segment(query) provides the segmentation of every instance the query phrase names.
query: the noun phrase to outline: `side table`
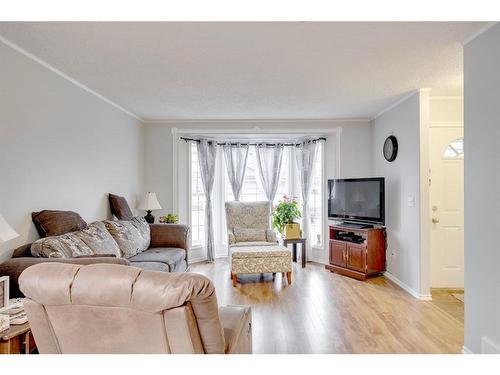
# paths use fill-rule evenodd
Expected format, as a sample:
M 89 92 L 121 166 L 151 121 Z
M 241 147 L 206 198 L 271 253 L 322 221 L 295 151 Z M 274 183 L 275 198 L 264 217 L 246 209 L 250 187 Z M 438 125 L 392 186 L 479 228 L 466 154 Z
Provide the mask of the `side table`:
M 297 244 L 300 243 L 301 245 L 301 258 L 302 268 L 306 268 L 306 238 L 300 238 L 296 239 L 283 239 L 283 246 L 287 247 L 289 243 L 293 245 L 293 262 L 297 262 Z
M 0 333 L 0 354 L 31 354 L 34 350 L 35 352 L 36 346 L 30 329 L 29 322 L 19 325 L 11 325 L 9 329 Z

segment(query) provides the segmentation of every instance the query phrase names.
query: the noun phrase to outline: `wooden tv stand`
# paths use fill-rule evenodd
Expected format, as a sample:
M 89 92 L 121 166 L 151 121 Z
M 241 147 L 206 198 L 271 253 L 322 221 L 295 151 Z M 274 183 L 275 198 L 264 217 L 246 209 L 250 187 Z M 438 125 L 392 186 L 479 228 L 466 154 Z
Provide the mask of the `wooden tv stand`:
M 385 227 L 368 228 L 364 229 L 347 227 L 340 224 L 329 226 L 329 265 L 324 266 L 326 269 L 336 273 L 355 278 L 359 280 L 366 280 L 367 277 L 383 273 L 386 269 L 386 231 Z M 362 237 L 363 241 L 359 243 L 344 239 L 338 239 L 339 234 L 348 232 Z

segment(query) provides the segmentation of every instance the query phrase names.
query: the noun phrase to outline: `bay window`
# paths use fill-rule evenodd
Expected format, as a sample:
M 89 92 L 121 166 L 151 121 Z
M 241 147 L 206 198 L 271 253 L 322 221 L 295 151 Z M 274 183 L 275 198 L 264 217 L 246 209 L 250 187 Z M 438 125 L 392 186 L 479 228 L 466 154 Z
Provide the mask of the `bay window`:
M 195 143 L 190 143 L 191 168 L 190 185 L 190 222 L 192 233 L 192 245 L 203 245 L 205 229 L 205 199 L 198 162 L 197 148 Z M 320 143 L 314 167 L 311 194 L 309 201 L 311 226 L 310 245 L 317 247 L 322 246 L 323 234 L 323 210 L 324 206 L 323 187 L 323 144 Z M 296 198 L 301 206 L 302 202 L 294 151 L 293 147 L 285 147 L 283 155 L 278 188 L 273 204 L 277 204 L 285 195 Z M 215 226 L 216 239 L 221 232 L 219 246 L 225 246 L 225 232 L 224 201 L 234 201 L 234 198 L 225 167 L 225 162 L 218 162 L 219 171 L 217 171 L 214 185 L 219 191 L 214 190 L 212 199 L 214 211 L 216 216 L 220 213 L 220 220 L 214 222 Z M 261 185 L 255 148 L 250 146 L 248 155 L 244 181 L 240 197 L 240 201 L 247 202 L 268 200 Z M 224 250 L 220 249 L 215 254 L 223 254 Z M 218 158 L 224 158 L 223 154 L 219 153 Z

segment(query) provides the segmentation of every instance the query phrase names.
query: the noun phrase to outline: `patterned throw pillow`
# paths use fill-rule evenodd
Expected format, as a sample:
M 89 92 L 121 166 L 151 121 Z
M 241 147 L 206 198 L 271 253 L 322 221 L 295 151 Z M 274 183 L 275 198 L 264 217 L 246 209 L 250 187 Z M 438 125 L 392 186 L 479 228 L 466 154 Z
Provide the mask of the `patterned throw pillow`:
M 235 227 L 234 226 L 233 231 L 236 242 L 255 242 L 266 241 L 266 231 L 262 229 L 245 228 Z
M 63 235 L 43 238 L 34 242 L 31 247 L 31 252 L 33 256 L 38 257 L 61 258 L 71 258 L 84 256 L 103 255 L 113 255 L 117 257 L 121 257 L 120 249 L 117 243 L 106 229 L 104 223 L 100 222 L 94 222 L 84 229 L 80 231 L 71 232 Z
M 72 232 L 59 236 L 55 236 L 43 238 L 36 241 L 31 245 L 31 252 L 34 257 L 57 258 L 72 258 L 82 256 L 90 256 L 94 254 L 91 248 L 80 238 L 75 234 L 78 232 Z
M 143 241 L 141 246 L 140 251 L 141 252 L 149 248 L 150 242 L 151 237 L 149 224 L 146 222 L 145 218 L 141 216 L 136 216 L 138 217 L 134 217 L 131 221 L 132 225 L 137 228 L 141 236 Z
M 106 228 L 117 243 L 124 258 L 128 258 L 132 257 L 145 250 L 149 245 L 149 235 L 146 242 L 146 231 L 149 231 L 149 227 L 145 229 L 138 219 L 133 221 L 104 221 Z M 141 230 L 138 229 L 139 226 Z
M 98 221 L 90 224 L 86 229 L 76 232 L 75 231 L 75 235 L 81 239 L 93 252 L 96 255 L 113 255 L 117 257 L 121 257 L 120 249 L 117 243 L 108 231 L 104 223 Z

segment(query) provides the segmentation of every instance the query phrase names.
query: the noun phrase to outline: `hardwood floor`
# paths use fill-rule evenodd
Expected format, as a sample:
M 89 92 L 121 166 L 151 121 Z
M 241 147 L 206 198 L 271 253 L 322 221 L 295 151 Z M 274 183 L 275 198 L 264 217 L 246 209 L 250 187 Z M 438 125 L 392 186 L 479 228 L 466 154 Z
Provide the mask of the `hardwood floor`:
M 432 303 L 439 308 L 443 310 L 457 320 L 463 324 L 464 322 L 464 302 L 455 297 L 454 294 L 463 294 L 463 289 L 459 290 L 455 289 L 431 289 L 432 299 Z
M 305 269 L 294 263 L 293 283 L 290 287 L 279 273 L 274 282 L 271 274 L 266 274 L 263 279 L 258 275 L 241 276 L 236 288 L 232 286 L 228 262 L 218 259 L 215 263 L 207 264 L 200 263 L 192 265 L 192 271 L 203 274 L 210 278 L 215 284 L 219 305 L 236 304 L 252 305 L 253 319 L 253 353 L 460 353 L 463 343 L 463 325 L 430 303 L 415 299 L 383 276 L 369 279 L 366 283 L 325 271 L 323 265 L 308 263 Z

